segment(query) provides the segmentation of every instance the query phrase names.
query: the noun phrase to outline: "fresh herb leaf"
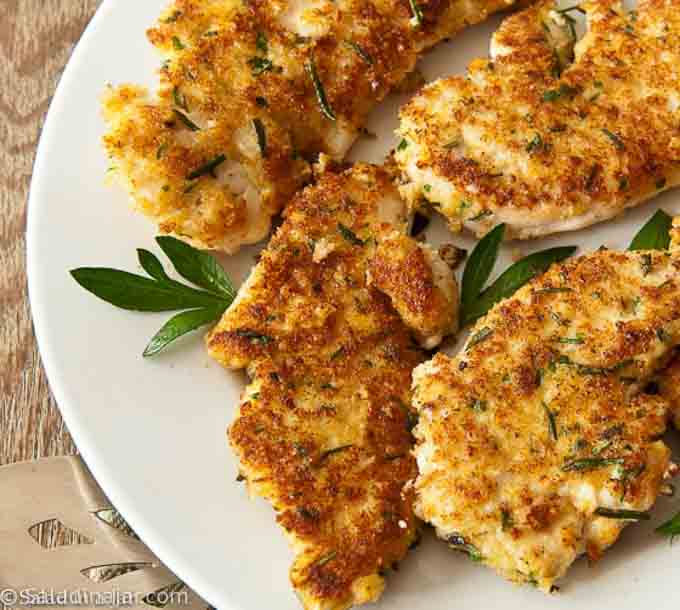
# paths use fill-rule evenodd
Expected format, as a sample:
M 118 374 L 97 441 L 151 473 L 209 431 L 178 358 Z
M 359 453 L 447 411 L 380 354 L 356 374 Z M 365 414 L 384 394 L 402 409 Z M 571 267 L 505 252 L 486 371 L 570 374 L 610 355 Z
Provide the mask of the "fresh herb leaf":
M 71 271 L 72 277 L 84 288 L 99 298 L 115 306 L 131 311 L 158 312 L 188 310 L 174 317 L 164 325 L 147 346 L 144 352 L 145 357 L 153 356 L 161 351 L 176 339 L 200 327 L 216 321 L 231 304 L 235 296 L 235 291 L 229 279 L 213 258 L 172 237 L 164 236 L 156 239 L 182 277 L 208 290 L 201 290 L 180 283 L 167 275 L 160 260 L 152 253 L 144 249 L 137 249 L 139 263 L 151 279 L 123 271 L 105 268 L 80 268 Z
M 361 59 L 370 65 L 374 63 L 372 56 L 361 46 L 355 42 L 347 39 L 346 43 L 349 47 L 353 49 Z
M 336 551 L 332 551 L 318 560 L 317 560 L 315 564 L 312 564 L 316 567 L 322 567 L 337 557 L 337 553 Z
M 256 118 L 252 121 L 257 137 L 258 145 L 260 149 L 261 154 L 263 158 L 268 158 L 268 149 L 266 131 L 261 119 Z
M 402 138 L 397 147 L 398 152 L 399 151 L 402 151 L 406 149 L 407 148 L 409 144 L 407 140 Z
M 535 151 L 539 151 L 544 148 L 544 143 L 542 138 L 540 134 L 536 133 L 531 141 L 527 144 L 526 149 L 527 152 L 531 153 Z
M 171 236 L 160 236 L 155 239 L 163 251 L 170 260 L 177 271 L 182 277 L 191 282 L 214 293 L 222 295 L 226 300 L 232 300 L 236 296 L 236 291 L 230 279 L 214 257 L 198 250 Z
M 463 310 L 462 321 L 463 326 L 470 323 L 484 315 L 498 302 L 513 295 L 519 289 L 536 276 L 546 271 L 553 263 L 561 261 L 571 256 L 577 250 L 575 246 L 553 248 L 531 254 L 510 266 L 494 283 L 485 290 L 470 304 Z M 543 289 L 543 291 L 558 292 L 572 291 L 570 289 Z
M 667 250 L 670 243 L 670 236 L 669 232 L 672 225 L 672 218 L 662 210 L 657 210 L 650 220 L 641 228 L 629 246 L 629 250 L 633 251 L 640 250 Z
M 313 86 L 315 90 L 317 98 L 322 114 L 331 121 L 336 121 L 337 118 L 328 101 L 323 84 L 318 74 L 315 62 L 313 58 L 310 58 L 306 63 L 305 67 L 312 81 Z
M 240 329 L 235 332 L 238 337 L 244 338 L 249 340 L 251 344 L 256 345 L 268 345 L 275 340 L 271 337 L 255 331 L 247 329 Z
M 215 171 L 221 164 L 225 162 L 227 158 L 224 154 L 221 154 L 198 168 L 187 175 L 186 179 L 192 181 L 206 175 L 211 175 L 214 179 L 216 176 Z
M 674 537 L 680 535 L 680 512 L 671 519 L 667 521 L 660 526 L 656 528 L 656 532 L 666 536 L 670 536 L 673 542 Z
M 594 514 L 606 518 L 628 520 L 638 521 L 643 520 L 648 520 L 651 518 L 649 513 L 647 512 L 623 509 L 612 509 L 604 507 L 598 507 L 594 512 Z
M 225 307 L 219 306 L 217 307 L 192 310 L 186 311 L 176 315 L 165 324 L 151 340 L 143 353 L 143 357 L 150 357 L 156 355 L 177 339 L 201 327 L 217 321 L 222 315 Z
M 173 36 L 172 39 L 173 46 L 175 50 L 182 50 L 186 48 L 185 46 L 177 36 Z
M 560 343 L 565 344 L 583 344 L 585 341 L 583 337 L 579 336 L 575 337 L 560 337 L 556 340 Z
M 165 271 L 159 259 L 154 254 L 147 250 L 143 249 L 137 249 L 139 264 L 149 276 L 159 281 L 170 280 Z
M 481 239 L 475 247 L 471 254 L 465 267 L 462 282 L 461 307 L 461 316 L 464 321 L 470 317 L 473 307 L 490 275 L 497 260 L 499 249 L 504 235 L 505 225 L 500 224 Z
M 174 113 L 186 127 L 192 131 L 196 132 L 201 130 L 199 126 L 194 123 L 187 115 L 177 109 L 173 109 Z
M 123 271 L 106 268 L 79 268 L 71 271 L 72 277 L 86 290 L 103 300 L 117 307 L 131 311 L 162 312 L 193 308 L 212 307 L 225 302 L 223 297 L 202 291 L 174 282 L 159 281 Z
M 353 245 L 360 246 L 364 246 L 365 242 L 356 236 L 354 232 L 342 223 L 338 223 L 338 230 L 344 239 Z

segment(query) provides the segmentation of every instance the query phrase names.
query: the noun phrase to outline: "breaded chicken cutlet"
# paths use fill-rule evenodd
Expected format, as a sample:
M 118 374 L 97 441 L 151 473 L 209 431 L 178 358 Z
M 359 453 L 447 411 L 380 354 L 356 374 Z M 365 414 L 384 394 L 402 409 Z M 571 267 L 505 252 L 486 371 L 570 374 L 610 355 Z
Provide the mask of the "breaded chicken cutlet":
M 209 353 L 228 368 L 247 368 L 251 379 L 229 432 L 230 444 L 240 460 L 240 471 L 250 490 L 271 502 L 296 554 L 290 577 L 305 609 L 336 610 L 377 599 L 384 589 L 384 572 L 404 558 L 417 536 L 411 496 L 401 490 L 416 473 L 412 448 L 411 371 L 425 356 L 413 336 L 414 332 L 431 344 L 431 332 L 441 335 L 454 330 L 458 288 L 451 274 L 444 278 L 428 264 L 440 265 L 434 254 L 407 238 L 400 239 L 408 224 L 406 207 L 384 170 L 362 164 L 348 170 L 324 172 L 316 185 L 300 192 L 285 210 L 285 218 L 234 303 L 207 339 Z M 389 273 L 381 271 L 397 262 L 380 260 L 384 247 L 393 252 L 401 244 L 403 251 L 396 258 L 409 268 L 403 270 L 413 294 L 394 289 L 389 297 L 374 286 L 392 287 Z M 406 312 L 411 329 L 401 320 L 396 308 Z M 371 267 L 371 285 L 366 277 Z
M 522 239 L 577 229 L 608 219 L 677 184 L 680 179 L 680 0 L 641 0 L 636 11 L 626 13 L 617 0 L 590 0 L 561 11 L 549 0 L 507 18 L 492 39 L 490 59 L 472 61 L 467 76 L 434 81 L 402 109 L 399 134 L 403 138 L 394 155 L 403 173 L 402 193 L 412 205 L 434 207 L 446 217 L 453 231 L 467 229 L 480 236 L 499 223 L 507 224 L 506 237 Z M 586 14 L 587 32 L 576 43 L 579 11 Z
M 158 222 L 161 232 L 171 233 L 200 247 L 230 252 L 266 237 L 272 216 L 281 210 L 293 193 L 309 180 L 310 162 L 323 152 L 342 159 L 364 126 L 369 112 L 414 69 L 419 55 L 434 44 L 494 12 L 510 7 L 515 0 L 428 0 L 416 2 L 405 0 L 257 0 L 245 3 L 238 0 L 175 0 L 148 35 L 165 60 L 160 73 L 160 86 L 156 98 L 142 87 L 127 85 L 106 91 L 103 110 L 109 129 L 103 141 L 111 161 L 111 173 L 127 188 L 138 208 Z
M 667 491 L 665 480 L 678 470 L 670 461 L 670 451 L 660 439 L 669 420 L 669 405 L 662 396 L 641 393 L 652 376 L 666 364 L 680 338 L 680 255 L 666 252 L 628 252 L 600 251 L 556 266 L 497 305 L 476 324 L 464 349 L 453 359 L 441 353 L 414 371 L 414 404 L 420 415 L 414 432 L 419 475 L 414 485 L 416 515 L 435 526 L 438 535 L 454 548 L 491 567 L 510 580 L 549 591 L 581 553 L 595 560 L 615 541 L 627 523 L 646 517 L 659 493 Z

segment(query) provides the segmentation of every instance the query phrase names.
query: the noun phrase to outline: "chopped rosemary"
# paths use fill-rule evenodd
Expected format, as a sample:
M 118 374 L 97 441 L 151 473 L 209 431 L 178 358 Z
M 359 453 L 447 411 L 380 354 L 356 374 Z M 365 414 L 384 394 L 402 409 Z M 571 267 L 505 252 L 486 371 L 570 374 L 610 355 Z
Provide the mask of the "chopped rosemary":
M 598 469 L 613 465 L 620 465 L 624 463 L 623 458 L 584 458 L 570 461 L 565 463 L 561 469 L 565 472 L 584 472 Z
M 355 445 L 349 444 L 330 449 L 325 451 L 320 454 L 319 462 L 323 462 L 329 457 L 333 455 L 344 451 L 353 447 Z
M 260 149 L 261 155 L 264 159 L 268 157 L 268 151 L 266 131 L 261 119 L 256 118 L 251 120 L 257 136 L 258 145 Z
M 316 567 L 322 567 L 337 557 L 337 553 L 336 551 L 332 551 L 318 560 L 317 560 L 315 564 L 313 565 Z
M 317 71 L 313 57 L 306 62 L 306 69 L 312 81 L 313 86 L 315 90 L 317 98 L 322 114 L 331 121 L 336 121 L 337 118 L 328 101 L 325 90 Z
M 346 45 L 356 52 L 356 53 L 362 60 L 371 65 L 374 63 L 373 59 L 369 53 L 362 47 L 357 43 L 350 40 L 345 40 Z
M 449 546 L 454 549 L 468 554 L 470 559 L 475 562 L 481 562 L 483 558 L 479 550 L 473 545 L 466 541 L 464 537 L 458 534 L 454 534 L 446 538 L 446 541 Z
M 224 154 L 221 154 L 198 168 L 187 175 L 187 180 L 195 180 L 206 175 L 211 175 L 212 177 L 216 177 L 215 171 L 221 164 L 225 162 L 227 158 Z
M 571 98 L 575 97 L 579 90 L 575 88 L 563 83 L 556 89 L 548 90 L 544 92 L 543 96 L 543 100 L 547 102 L 552 102 L 557 100 L 563 97 L 567 97 Z
M 494 332 L 492 328 L 488 327 L 484 327 L 471 337 L 465 350 L 468 351 L 475 346 L 481 343 L 490 337 Z
M 410 5 L 413 16 L 411 20 L 411 25 L 414 27 L 419 27 L 423 22 L 423 14 L 422 9 L 417 0 L 409 0 Z
M 175 105 L 187 112 L 189 111 L 188 104 L 187 104 L 185 96 L 181 94 L 179 87 L 174 87 L 173 92 L 173 98 Z
M 594 512 L 594 514 L 602 517 L 614 519 L 630 520 L 637 521 L 650 519 L 650 514 L 647 512 L 623 509 L 612 509 L 604 507 L 598 507 Z
M 251 69 L 251 71 L 253 76 L 259 76 L 265 72 L 273 70 L 274 65 L 272 61 L 266 58 L 258 57 L 253 57 L 247 61 L 247 63 Z
M 625 145 L 619 136 L 608 129 L 604 128 L 603 127 L 602 131 L 611 141 L 618 150 L 625 150 Z
M 259 333 L 255 331 L 246 329 L 236 330 L 236 335 L 239 337 L 248 339 L 251 344 L 258 345 L 267 345 L 273 342 L 273 338 L 269 336 Z
M 575 336 L 577 337 L 561 337 L 557 339 L 558 342 L 564 344 L 582 344 L 586 341 L 585 340 L 584 338 L 580 336 Z
M 338 229 L 343 238 L 347 241 L 353 245 L 358 246 L 362 246 L 366 243 L 364 241 L 358 238 L 354 232 L 342 223 L 338 223 Z
M 531 153 L 535 151 L 539 151 L 543 148 L 544 144 L 542 137 L 537 133 L 531 141 L 527 144 L 526 149 L 527 152 Z
M 195 132 L 200 131 L 200 127 L 193 122 L 189 117 L 182 112 L 176 109 L 172 109 L 174 113 L 187 128 Z
M 472 410 L 477 413 L 484 413 L 487 409 L 487 401 L 479 399 L 474 399 L 469 405 Z
M 268 52 L 268 42 L 265 33 L 261 31 L 258 31 L 256 39 L 256 46 L 257 50 L 266 55 Z
M 546 287 L 534 290 L 534 294 L 551 294 L 564 293 L 573 292 L 573 289 L 568 287 Z
M 542 401 L 542 405 L 545 411 L 546 415 L 548 419 L 548 424 L 550 435 L 554 441 L 558 441 L 558 434 L 556 422 L 556 416 L 554 412 L 552 412 L 546 403 Z
M 473 217 L 468 219 L 471 222 L 475 222 L 480 220 L 493 214 L 494 213 L 490 210 L 482 210 L 482 211 L 477 214 L 477 215 Z

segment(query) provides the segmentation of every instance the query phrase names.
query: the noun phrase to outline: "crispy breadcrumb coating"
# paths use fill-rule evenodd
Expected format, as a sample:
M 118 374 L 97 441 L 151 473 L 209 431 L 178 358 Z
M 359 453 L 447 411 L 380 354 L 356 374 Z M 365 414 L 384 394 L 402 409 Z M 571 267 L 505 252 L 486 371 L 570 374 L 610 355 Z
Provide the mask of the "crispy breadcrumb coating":
M 558 10 L 553 0 L 547 0 L 507 18 L 493 37 L 490 58 L 471 62 L 467 77 L 451 77 L 430 84 L 402 109 L 399 133 L 403 139 L 394 156 L 403 173 L 402 193 L 413 206 L 436 207 L 447 219 L 454 232 L 464 227 L 480 236 L 499 223 L 507 223 L 506 237 L 523 239 L 585 227 L 612 217 L 680 182 L 680 89 L 680 0 L 641 0 L 636 11 L 626 13 L 617 0 L 589 0 L 567 10 Z M 587 33 L 576 43 L 578 11 L 586 12 Z
M 559 264 L 496 306 L 476 324 L 464 349 L 453 359 L 441 353 L 414 371 L 414 404 L 419 413 L 415 451 L 419 472 L 415 485 L 417 516 L 434 525 L 440 538 L 513 581 L 534 585 L 547 592 L 583 552 L 595 561 L 616 541 L 624 526 L 652 507 L 658 494 L 664 492 L 664 479 L 677 469 L 669 462 L 670 451 L 660 439 L 669 418 L 669 405 L 663 396 L 640 393 L 652 376 L 666 364 L 680 338 L 680 256 L 666 252 L 627 252 L 601 251 Z
M 252 0 L 175 0 L 147 35 L 164 59 L 157 96 L 131 85 L 108 89 L 104 99 L 104 114 L 109 129 L 103 141 L 111 161 L 112 173 L 128 190 L 140 210 L 157 221 L 159 229 L 206 248 L 235 252 L 241 245 L 255 242 L 267 236 L 272 216 L 281 210 L 292 194 L 310 179 L 310 164 L 322 152 L 342 159 L 360 132 L 370 111 L 413 70 L 420 54 L 434 44 L 494 12 L 511 6 L 515 0 L 426 0 L 412 5 L 408 0 Z M 419 22 L 414 24 L 414 6 L 418 7 Z
M 207 339 L 210 354 L 230 369 L 247 367 L 251 378 L 228 435 L 240 462 L 241 473 L 252 491 L 271 502 L 296 554 L 290 578 L 306 609 L 337 610 L 377 599 L 384 589 L 384 572 L 403 559 L 418 535 L 411 494 L 403 492 L 404 484 L 416 475 L 415 462 L 410 452 L 412 446 L 411 371 L 425 357 L 388 297 L 366 281 L 372 259 L 379 255 L 383 239 L 396 240 L 395 232 L 404 232 L 408 225 L 407 210 L 386 172 L 373 166 L 359 165 L 350 170 L 324 172 L 317 184 L 302 191 L 285 210 L 285 223 L 280 227 L 230 309 Z M 443 316 L 442 328 L 451 315 L 440 310 L 439 293 L 433 270 L 423 266 L 415 270 L 412 283 L 416 318 Z

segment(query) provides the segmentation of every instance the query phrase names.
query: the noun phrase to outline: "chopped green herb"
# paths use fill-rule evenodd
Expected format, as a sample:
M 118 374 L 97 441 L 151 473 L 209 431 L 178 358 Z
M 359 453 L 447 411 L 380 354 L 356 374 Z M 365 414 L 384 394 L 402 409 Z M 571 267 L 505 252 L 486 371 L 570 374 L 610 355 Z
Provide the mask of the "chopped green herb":
M 331 361 L 335 360 L 340 357 L 345 353 L 345 351 L 344 347 L 341 347 L 333 353 L 330 357 Z
M 475 222 L 492 215 L 494 213 L 490 210 L 482 210 L 474 217 L 467 219 L 471 222 Z
M 238 337 L 248 339 L 251 344 L 256 345 L 261 345 L 265 346 L 273 342 L 275 340 L 271 337 L 260 333 L 259 332 L 247 329 L 240 329 L 235 333 Z
M 177 36 L 173 36 L 172 40 L 173 46 L 175 50 L 182 50 L 186 48 L 185 46 Z
M 338 229 L 343 238 L 347 241 L 353 245 L 358 246 L 362 246 L 366 243 L 364 241 L 358 238 L 354 232 L 342 223 L 338 223 Z
M 187 128 L 195 132 L 200 131 L 200 127 L 195 124 L 189 117 L 177 109 L 173 109 L 174 113 Z
M 575 337 L 561 337 L 557 339 L 558 342 L 564 344 L 583 344 L 585 341 L 583 337 L 579 336 Z
M 315 62 L 313 58 L 310 58 L 306 63 L 306 69 L 312 81 L 313 86 L 315 90 L 317 98 L 322 114 L 328 119 L 335 122 L 337 118 L 328 101 L 323 84 L 318 74 Z
M 614 519 L 629 520 L 637 521 L 644 520 L 648 520 L 651 518 L 649 513 L 640 511 L 621 509 L 612 509 L 604 507 L 599 507 L 595 510 L 594 514 L 602 517 Z
M 173 97 L 175 105 L 187 112 L 189 111 L 188 105 L 185 96 L 181 94 L 179 87 L 174 87 L 173 92 Z
M 506 531 L 510 529 L 514 526 L 514 521 L 510 512 L 507 509 L 503 508 L 501 510 L 501 519 L 502 531 Z
M 479 399 L 474 399 L 469 405 L 472 410 L 477 413 L 484 413 L 487 409 L 487 402 L 483 400 Z
M 252 122 L 254 128 L 257 136 L 258 145 L 263 158 L 268 158 L 268 151 L 266 131 L 261 119 L 255 118 Z
M 543 148 L 544 144 L 542 137 L 537 133 L 531 141 L 527 144 L 526 149 L 527 152 L 531 153 L 535 151 L 539 151 Z
M 618 150 L 625 150 L 625 145 L 619 136 L 608 129 L 604 128 L 603 127 L 602 131 L 611 141 Z
M 651 272 L 652 266 L 652 255 L 649 253 L 644 253 L 641 257 L 640 263 L 644 276 L 646 276 Z
M 585 458 L 569 461 L 563 465 L 562 470 L 566 472 L 584 472 L 598 469 L 613 465 L 620 465 L 624 463 L 623 458 Z
M 337 552 L 335 551 L 331 551 L 331 552 L 319 559 L 314 565 L 316 567 L 322 567 L 337 557 Z
M 425 184 L 423 187 L 423 190 L 426 192 L 431 192 L 432 188 L 433 187 L 429 184 Z
M 446 538 L 447 545 L 454 549 L 466 553 L 473 562 L 481 562 L 483 558 L 479 550 L 473 545 L 466 541 L 464 537 L 458 534 L 454 534 Z
M 407 140 L 402 138 L 397 147 L 398 152 L 399 151 L 402 151 L 406 149 L 407 148 L 409 144 Z
M 411 25 L 414 27 L 419 27 L 423 22 L 423 14 L 422 9 L 417 0 L 409 0 L 410 5 L 412 13 Z
M 259 76 L 265 72 L 272 71 L 274 67 L 274 65 L 272 61 L 268 59 L 260 57 L 253 57 L 247 61 L 247 63 L 251 69 L 251 71 L 253 76 Z
M 373 59 L 369 53 L 365 49 L 355 42 L 348 40 L 347 39 L 346 43 L 349 47 L 355 51 L 360 58 L 368 64 L 373 65 Z
M 268 43 L 267 38 L 264 32 L 258 31 L 256 39 L 256 46 L 257 50 L 266 55 L 268 52 Z
M 545 412 L 548 419 L 548 426 L 551 438 L 555 441 L 559 440 L 558 439 L 558 434 L 556 422 L 556 417 L 555 413 L 551 410 L 545 402 L 541 402 Z
M 567 287 L 554 287 L 548 286 L 550 287 L 546 287 L 534 290 L 534 294 L 548 294 L 567 293 L 575 291 L 571 288 Z
M 330 449 L 325 451 L 321 453 L 319 460 L 321 462 L 325 461 L 329 457 L 333 455 L 344 451 L 353 447 L 355 445 L 349 444 Z
M 566 84 L 561 84 L 559 88 L 545 91 L 543 95 L 543 100 L 549 102 L 557 101 L 559 99 L 563 97 L 567 97 L 571 98 L 575 97 L 579 90 Z
M 493 332 L 494 332 L 492 328 L 488 327 L 484 327 L 470 338 L 465 351 L 468 351 L 492 336 Z
M 198 168 L 187 175 L 187 180 L 192 181 L 206 175 L 211 175 L 214 179 L 216 176 L 215 171 L 219 166 L 225 162 L 227 158 L 224 154 L 221 154 Z

